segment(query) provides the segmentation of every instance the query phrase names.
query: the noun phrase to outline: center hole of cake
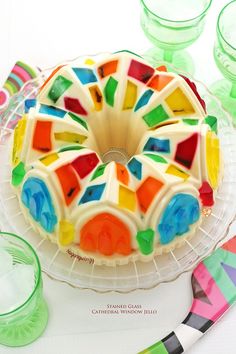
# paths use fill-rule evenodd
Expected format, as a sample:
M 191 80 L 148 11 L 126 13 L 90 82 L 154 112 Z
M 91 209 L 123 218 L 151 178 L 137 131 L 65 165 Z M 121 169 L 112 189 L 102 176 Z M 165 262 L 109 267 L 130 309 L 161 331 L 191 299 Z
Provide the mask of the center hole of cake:
M 125 164 L 128 162 L 129 158 L 127 152 L 126 153 L 125 149 L 112 147 L 102 155 L 102 159 L 104 163 L 108 163 L 112 161 L 119 163 L 124 165 Z

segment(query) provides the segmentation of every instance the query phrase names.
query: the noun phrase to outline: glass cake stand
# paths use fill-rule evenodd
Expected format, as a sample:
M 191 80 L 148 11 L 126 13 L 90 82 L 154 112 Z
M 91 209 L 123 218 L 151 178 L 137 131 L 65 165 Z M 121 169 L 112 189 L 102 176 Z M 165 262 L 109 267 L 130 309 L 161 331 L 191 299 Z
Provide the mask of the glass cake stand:
M 57 245 L 52 243 L 35 232 L 31 226 L 26 221 L 19 207 L 18 200 L 11 187 L 10 149 L 13 135 L 13 130 L 17 120 L 23 112 L 25 98 L 34 98 L 37 94 L 39 87 L 52 70 L 46 70 L 36 79 L 27 83 L 17 95 L 13 96 L 7 108 L 0 116 L 0 163 L 1 167 L 0 182 L 0 224 L 3 231 L 12 232 L 19 235 L 30 243 L 36 250 L 40 259 L 43 271 L 51 278 L 81 289 L 91 289 L 101 292 L 115 291 L 120 292 L 128 292 L 138 289 L 148 289 L 156 286 L 161 283 L 174 280 L 182 273 L 190 270 L 204 257 L 212 251 L 225 236 L 236 214 L 236 134 L 230 117 L 222 107 L 220 101 L 210 93 L 203 84 L 191 78 L 197 86 L 199 92 L 206 102 L 208 114 L 219 117 L 219 134 L 224 160 L 224 177 L 217 194 L 216 202 L 213 208 L 204 208 L 203 213 L 203 222 L 195 234 L 190 240 L 186 240 L 183 246 L 168 253 L 155 257 L 152 261 L 146 262 L 135 261 L 125 265 L 118 265 L 111 267 L 91 264 L 81 261 L 66 253 L 61 252 Z

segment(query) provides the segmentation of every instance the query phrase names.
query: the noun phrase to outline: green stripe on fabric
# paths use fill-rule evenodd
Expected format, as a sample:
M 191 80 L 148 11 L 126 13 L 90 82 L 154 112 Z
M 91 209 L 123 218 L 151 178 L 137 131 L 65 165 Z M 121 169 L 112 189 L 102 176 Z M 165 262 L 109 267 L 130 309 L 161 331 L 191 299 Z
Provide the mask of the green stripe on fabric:
M 162 341 L 161 341 L 159 342 L 158 342 L 141 352 L 137 354 L 169 354 L 169 353 L 166 348 Z
M 105 97 L 106 102 L 111 106 L 114 106 L 114 98 L 116 90 L 118 85 L 118 81 L 116 80 L 112 77 L 110 77 L 106 84 L 104 91 Z
M 7 81 L 6 83 L 5 81 L 4 88 L 12 95 L 18 92 L 18 90 L 14 85 L 14 84 L 9 81 Z
M 223 263 L 232 267 L 236 269 L 236 255 L 221 248 L 220 248 L 203 262 L 212 276 L 229 304 L 233 304 L 236 299 L 236 288 L 234 284 L 225 271 L 222 266 L 222 262 Z
M 16 64 L 21 67 L 25 70 L 30 74 L 32 78 L 34 78 L 38 75 L 36 73 L 31 67 L 24 63 L 20 61 L 19 60 Z

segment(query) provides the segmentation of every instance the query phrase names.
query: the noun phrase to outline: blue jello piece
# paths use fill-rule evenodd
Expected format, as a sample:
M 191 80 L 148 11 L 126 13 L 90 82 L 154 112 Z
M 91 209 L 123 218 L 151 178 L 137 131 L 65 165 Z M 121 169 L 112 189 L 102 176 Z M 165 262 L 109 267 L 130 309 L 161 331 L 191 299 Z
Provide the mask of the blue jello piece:
M 39 111 L 39 113 L 44 114 L 51 115 L 55 116 L 59 118 L 64 118 L 64 117 L 67 113 L 67 112 L 61 109 L 51 106 L 41 104 Z
M 128 162 L 127 166 L 129 170 L 137 179 L 141 180 L 142 178 L 142 165 L 137 159 L 133 158 Z
M 30 109 L 30 108 L 35 107 L 37 102 L 36 99 L 28 99 L 24 101 L 26 102 L 24 104 L 25 108 L 25 113 L 28 113 Z
M 193 223 L 197 221 L 198 221 L 200 213 L 199 206 L 200 205 L 197 205 L 193 206 L 190 212 L 190 222 Z
M 104 190 L 106 184 L 104 183 L 105 184 L 95 185 L 91 186 L 87 188 L 79 203 L 79 204 L 83 204 L 91 201 L 100 200 Z
M 174 238 L 176 234 L 176 230 L 174 226 L 172 225 L 164 224 L 160 224 L 158 228 L 158 230 L 161 235 L 165 235 L 166 236 L 161 238 L 161 243 L 163 244 L 167 244 L 171 242 Z
M 42 212 L 40 223 L 43 228 L 48 232 L 50 233 L 54 231 L 54 225 L 56 224 L 57 220 L 57 218 L 53 215 L 48 212 L 44 212 L 43 214 Z
M 145 92 L 144 93 L 138 101 L 136 105 L 134 110 L 135 112 L 148 103 L 152 95 L 153 95 L 154 91 L 153 91 L 149 89 Z
M 176 195 L 172 198 L 164 211 L 162 215 L 157 229 L 160 235 L 160 240 L 161 244 L 167 244 L 173 240 L 175 236 L 179 236 L 189 231 L 189 226 L 194 223 L 199 219 L 200 215 L 200 209 L 198 200 L 191 195 L 181 193 Z
M 81 82 L 82 84 L 86 84 L 94 82 L 98 81 L 97 80 L 97 78 L 93 71 L 94 70 L 92 70 L 88 68 L 72 68 L 74 72 Z
M 29 204 L 31 196 L 31 192 L 30 189 L 26 188 L 23 188 L 21 196 L 21 199 L 24 205 L 28 208 L 29 208 Z
M 28 208 L 31 215 L 35 221 L 39 222 L 44 229 L 48 232 L 53 232 L 54 228 L 57 223 L 57 219 L 52 202 L 50 194 L 46 185 L 41 179 L 34 177 L 29 177 L 25 182 L 23 186 L 21 197 L 23 204 Z
M 143 151 L 151 151 L 158 152 L 169 153 L 170 151 L 170 143 L 169 139 L 161 139 L 150 137 L 152 138 L 149 138 L 143 149 Z
M 190 223 L 179 221 L 177 224 L 177 228 L 176 235 L 179 236 L 180 236 L 189 231 L 189 225 Z
M 38 192 L 34 194 L 33 194 L 30 199 L 29 205 L 29 209 L 31 214 L 36 221 L 39 221 L 41 214 L 42 209 L 44 201 L 44 196 L 42 192 Z

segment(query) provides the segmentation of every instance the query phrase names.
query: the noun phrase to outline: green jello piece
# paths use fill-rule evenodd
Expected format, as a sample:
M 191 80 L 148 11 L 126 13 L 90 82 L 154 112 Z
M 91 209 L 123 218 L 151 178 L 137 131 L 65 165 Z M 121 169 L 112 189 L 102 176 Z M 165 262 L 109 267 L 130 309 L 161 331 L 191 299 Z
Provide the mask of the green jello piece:
M 155 161 L 155 162 L 162 163 L 167 163 L 167 160 L 161 156 L 160 155 L 150 154 L 144 154 L 144 156 L 146 156 L 151 159 Z
M 126 49 L 122 50 L 120 50 L 113 53 L 113 54 L 122 53 L 127 53 L 132 54 L 140 58 L 142 58 L 142 56 L 138 55 L 138 54 Z
M 148 113 L 143 116 L 143 118 L 147 125 L 152 128 L 164 121 L 170 118 L 169 117 L 169 116 L 161 104 Z
M 74 150 L 80 150 L 84 148 L 83 146 L 75 145 L 71 145 L 73 146 L 68 146 L 62 147 L 59 151 L 59 153 L 62 152 Z
M 102 164 L 104 165 L 100 165 L 95 171 L 91 179 L 92 180 L 93 180 L 100 176 L 104 174 L 105 169 L 107 165 L 108 164 Z
M 118 81 L 116 80 L 112 77 L 110 77 L 106 84 L 104 91 L 105 97 L 105 99 L 108 105 L 113 106 L 114 106 L 114 98 L 116 90 L 118 85 Z
M 183 119 L 183 122 L 188 125 L 193 125 L 191 126 L 195 125 L 198 125 L 199 121 L 198 119 L 191 119 L 185 118 L 187 119 Z
M 17 186 L 21 184 L 26 173 L 25 168 L 25 166 L 23 162 L 20 162 L 12 171 L 12 184 L 13 186 Z
M 207 116 L 205 119 L 205 123 L 209 125 L 212 131 L 214 131 L 217 135 L 218 129 L 217 122 L 217 118 L 213 116 Z
M 139 245 L 140 251 L 145 255 L 147 255 L 153 252 L 153 247 L 154 247 L 153 243 L 154 239 L 154 232 L 152 229 L 148 229 L 144 231 L 138 231 L 136 238 Z
M 72 84 L 72 82 L 64 77 L 60 75 L 54 80 L 54 81 L 52 86 L 48 94 L 48 97 L 55 103 L 62 95 Z
M 76 115 L 72 113 L 68 113 L 71 118 L 75 121 L 82 125 L 87 131 L 88 129 L 88 127 L 86 122 L 82 119 Z

